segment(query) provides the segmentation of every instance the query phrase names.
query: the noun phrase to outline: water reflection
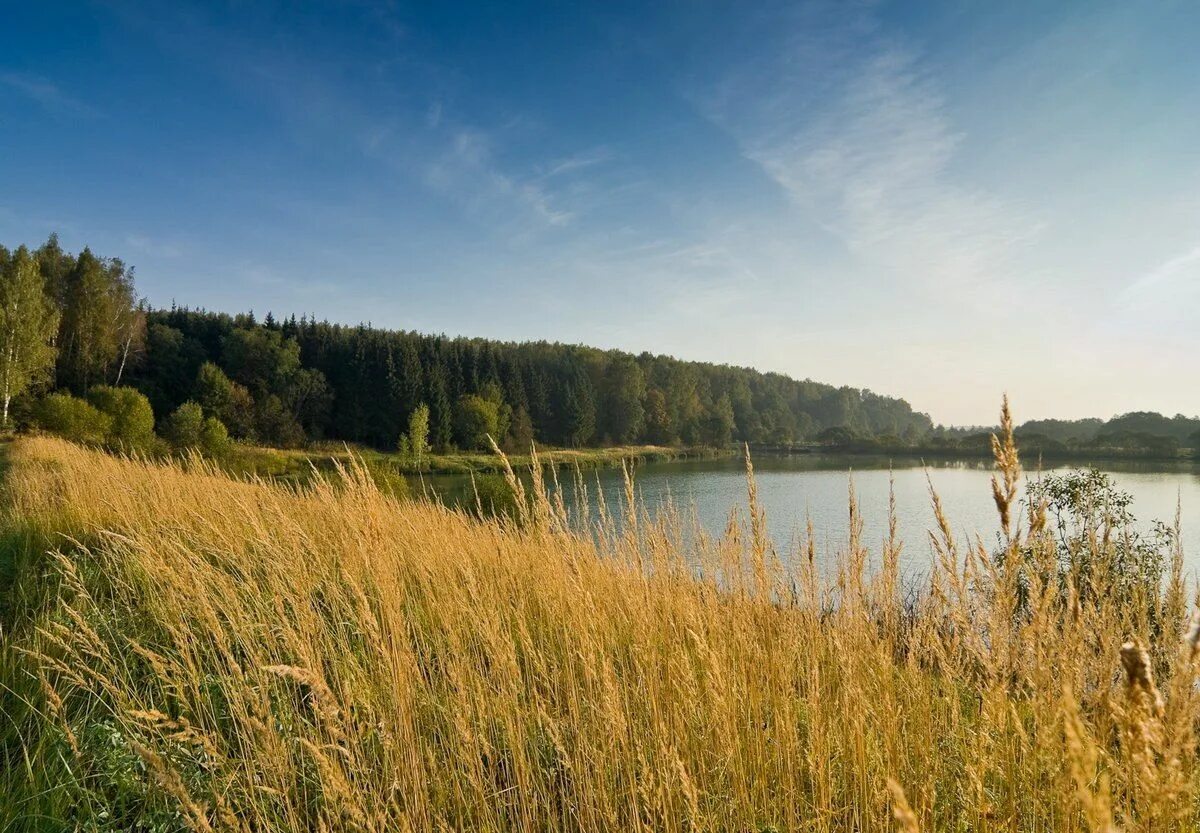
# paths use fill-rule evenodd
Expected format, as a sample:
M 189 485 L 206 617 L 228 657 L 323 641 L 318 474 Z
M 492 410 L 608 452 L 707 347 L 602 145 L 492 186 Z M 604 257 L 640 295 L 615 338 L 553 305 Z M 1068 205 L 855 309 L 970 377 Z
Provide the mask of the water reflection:
M 988 483 L 993 469 L 987 460 L 894 458 L 854 455 L 801 455 L 789 457 L 767 455 L 754 461 L 760 499 L 767 516 L 769 533 L 781 552 L 794 547 L 810 518 L 815 532 L 818 553 L 828 560 L 844 545 L 848 535 L 848 491 L 852 482 L 864 520 L 864 542 L 876 550 L 886 535 L 889 488 L 894 484 L 899 531 L 905 544 L 900 561 L 907 572 L 924 572 L 930 557 L 928 532 L 935 524 L 929 496 L 930 483 L 937 491 L 955 534 L 968 541 L 977 537 L 990 548 L 996 543 L 999 527 Z M 737 459 L 654 462 L 636 468 L 636 484 L 641 500 L 653 514 L 671 500 L 678 508 L 693 512 L 705 530 L 718 534 L 725 526 L 731 511 L 747 507 L 744 465 Z M 1098 461 L 1094 466 L 1112 475 L 1118 487 L 1134 495 L 1133 512 L 1146 527 L 1152 519 L 1173 520 L 1178 500 L 1182 510 L 1184 547 L 1190 572 L 1200 572 L 1200 467 L 1193 462 Z M 620 469 L 601 469 L 585 472 L 594 518 L 597 485 L 612 506 L 621 502 L 623 489 Z M 469 477 L 440 475 L 426 478 L 426 484 L 453 503 L 472 494 Z M 1090 465 L 1091 460 L 1046 462 L 1042 471 L 1062 471 Z M 1029 477 L 1038 477 L 1038 461 L 1026 461 Z M 575 510 L 573 489 L 564 493 L 568 508 Z

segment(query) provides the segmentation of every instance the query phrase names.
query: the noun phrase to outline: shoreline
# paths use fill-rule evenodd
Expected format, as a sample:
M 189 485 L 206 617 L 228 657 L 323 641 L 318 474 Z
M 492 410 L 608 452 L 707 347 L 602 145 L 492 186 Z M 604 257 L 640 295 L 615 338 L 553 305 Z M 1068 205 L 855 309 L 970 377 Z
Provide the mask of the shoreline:
M 498 474 L 503 472 L 505 458 L 514 470 L 528 468 L 532 462 L 531 454 L 506 454 L 503 458 L 493 452 L 459 452 L 444 454 L 431 454 L 419 461 L 411 456 L 349 446 L 284 449 L 237 444 L 221 463 L 222 468 L 234 473 L 295 480 L 306 480 L 312 470 L 329 471 L 337 465 L 358 457 L 370 469 L 383 469 L 400 476 L 421 475 Z M 651 445 L 571 449 L 551 448 L 537 450 L 537 458 L 543 465 L 558 468 L 603 468 L 618 467 L 624 463 L 663 462 L 675 460 L 719 459 L 737 456 L 741 450 L 706 447 L 679 448 Z

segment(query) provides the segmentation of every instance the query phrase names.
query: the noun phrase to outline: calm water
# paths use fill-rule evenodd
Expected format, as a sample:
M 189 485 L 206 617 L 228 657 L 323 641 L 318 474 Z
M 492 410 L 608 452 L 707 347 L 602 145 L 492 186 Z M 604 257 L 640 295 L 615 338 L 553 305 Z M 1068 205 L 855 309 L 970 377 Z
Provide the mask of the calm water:
M 991 465 L 983 461 L 936 461 L 923 468 L 921 460 L 842 456 L 807 455 L 792 457 L 766 457 L 755 460 L 756 480 L 771 536 L 782 552 L 789 549 L 804 529 L 806 518 L 812 519 L 820 552 L 827 557 L 843 547 L 848 535 L 848 490 L 852 479 L 864 520 L 864 540 L 875 552 L 886 535 L 889 477 L 894 478 L 897 513 L 906 571 L 922 572 L 930 560 L 927 530 L 935 525 L 928 492 L 927 476 L 939 494 L 954 532 L 961 539 L 979 534 L 989 547 L 995 542 L 999 527 L 990 491 Z M 718 534 L 725 526 L 731 511 L 748 506 L 743 465 L 737 460 L 706 460 L 643 464 L 634 477 L 643 503 L 653 512 L 670 499 L 680 509 L 693 510 L 702 526 Z M 1118 487 L 1134 495 L 1133 512 L 1142 523 L 1155 519 L 1172 522 L 1178 500 L 1182 506 L 1183 538 L 1190 573 L 1200 573 L 1200 466 L 1190 463 L 1124 463 L 1104 462 L 1095 464 L 1114 478 Z M 594 493 L 597 477 L 611 505 L 619 501 L 623 491 L 620 470 L 603 469 L 584 473 Z M 462 477 L 433 477 L 433 488 L 445 494 L 462 494 L 470 485 Z M 1046 471 L 1065 471 L 1088 463 L 1083 461 L 1077 464 L 1047 467 Z

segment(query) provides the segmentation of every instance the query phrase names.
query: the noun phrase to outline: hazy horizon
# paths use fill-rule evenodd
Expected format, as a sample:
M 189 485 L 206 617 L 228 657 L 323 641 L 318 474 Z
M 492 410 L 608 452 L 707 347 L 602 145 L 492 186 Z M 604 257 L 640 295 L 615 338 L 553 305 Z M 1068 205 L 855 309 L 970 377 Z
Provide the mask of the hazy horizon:
M 1101 417 L 1139 410 L 1200 414 L 1200 391 L 1186 383 L 1200 339 L 1200 61 L 1194 46 L 1200 8 L 1182 4 L 1025 4 L 967 9 L 956 4 L 702 4 L 662 7 L 513 5 L 458 10 L 389 3 L 326 5 L 111 3 L 7 4 L 0 46 L 0 243 L 37 245 L 55 231 L 70 251 L 85 246 L 136 265 L 139 290 L 155 304 L 326 318 L 344 323 L 520 341 L 544 339 L 744 366 L 902 397 L 940 424 L 992 425 L 1005 390 L 1019 419 Z

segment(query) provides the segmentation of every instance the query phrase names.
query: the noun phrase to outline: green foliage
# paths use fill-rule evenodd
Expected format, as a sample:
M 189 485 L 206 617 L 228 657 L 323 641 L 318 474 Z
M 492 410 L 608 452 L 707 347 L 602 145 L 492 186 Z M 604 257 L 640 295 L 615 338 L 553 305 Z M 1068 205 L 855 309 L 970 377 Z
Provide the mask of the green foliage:
M 217 417 L 210 416 L 205 418 L 200 435 L 200 448 L 206 454 L 212 456 L 221 456 L 227 451 L 230 445 L 229 433 L 225 425 Z
M 1046 419 L 1029 421 L 1020 426 L 1016 433 L 1025 449 L 1025 438 L 1032 435 L 1043 437 L 1048 440 L 1064 443 L 1075 441 L 1089 441 L 1094 438 L 1104 424 L 1101 419 L 1092 419 L 1070 420 Z
M 195 382 L 196 399 L 206 413 L 216 417 L 226 424 L 235 436 L 252 439 L 255 434 L 255 414 L 254 401 L 247 387 L 234 382 L 214 362 L 205 362 L 199 368 Z
M 409 417 L 407 439 L 408 450 L 420 464 L 421 459 L 429 453 L 430 449 L 429 437 L 430 421 L 430 410 L 425 403 L 420 403 L 412 412 Z
M 1135 431 L 1119 429 L 1106 429 L 1093 440 L 1094 447 L 1129 451 L 1138 454 L 1159 457 L 1177 456 L 1181 442 L 1173 436 L 1153 434 L 1145 431 Z
M 175 449 L 182 449 L 198 447 L 200 443 L 200 435 L 204 421 L 204 412 L 199 404 L 190 401 L 182 404 L 167 418 L 162 427 L 162 435 Z
M 524 406 L 519 406 L 514 413 L 509 432 L 509 447 L 521 453 L 529 453 L 536 438 L 533 424 L 529 414 Z
M 647 391 L 645 408 L 646 418 L 646 437 L 650 442 L 662 445 L 672 444 L 676 438 L 672 430 L 670 417 L 664 393 L 655 387 Z
M 723 394 L 714 405 L 704 423 L 703 442 L 707 445 L 720 448 L 730 445 L 735 425 L 735 415 L 729 397 Z
M 566 383 L 563 396 L 564 437 L 566 444 L 572 447 L 582 447 L 592 440 L 596 425 L 596 412 L 591 387 L 585 374 L 577 372 L 574 377 Z
M 73 442 L 98 445 L 106 441 L 112 429 L 113 418 L 95 407 L 88 402 L 66 393 L 52 393 L 43 398 L 34 409 L 35 423 L 41 428 Z
M 262 328 L 238 328 L 232 330 L 222 341 L 222 366 L 230 377 L 250 390 L 256 396 L 269 393 L 278 393 L 287 387 L 293 377 L 301 370 L 300 349 L 295 339 L 285 339 L 279 331 Z
M 381 492 L 397 499 L 404 499 L 410 496 L 410 489 L 407 480 L 402 472 L 395 466 L 383 461 L 371 460 L 365 462 L 366 470 L 374 484 Z
M 0 267 L 0 398 L 2 402 L 1 424 L 8 426 L 10 401 L 47 377 L 52 368 L 56 352 L 53 343 L 58 327 L 59 313 L 45 292 L 45 282 L 35 258 L 22 246 Z
M 856 438 L 854 433 L 845 427 L 837 426 L 826 429 L 818 434 L 817 440 L 822 444 L 833 447 L 844 447 L 853 443 Z
M 177 329 L 155 321 L 148 326 L 146 334 L 146 354 L 138 365 L 131 369 L 126 378 L 147 395 L 156 414 L 170 413 L 177 405 L 192 397 L 198 370 L 205 362 L 206 352 L 204 346 L 197 338 L 185 335 Z
M 1081 595 L 1097 583 L 1098 574 L 1103 573 L 1103 585 L 1128 595 L 1143 591 L 1147 597 L 1154 597 L 1163 574 L 1165 554 L 1172 549 L 1175 532 L 1160 521 L 1155 521 L 1148 532 L 1138 530 L 1131 510 L 1132 496 L 1116 487 L 1107 474 L 1094 468 L 1047 475 L 1028 483 L 1028 501 L 1030 506 L 1044 505 L 1056 534 L 1059 566 L 1063 576 L 1070 576 Z
M 702 424 L 704 416 L 704 408 L 701 396 L 701 377 L 694 368 L 686 366 L 673 368 L 666 376 L 665 390 L 672 428 L 678 439 L 686 445 L 698 445 L 702 440 Z
M 549 446 L 637 443 L 677 444 L 790 443 L 810 439 L 828 427 L 844 427 L 862 437 L 892 435 L 911 443 L 931 432 L 930 420 L 901 400 L 746 369 L 560 344 L 516 344 L 337 325 L 306 319 L 224 315 L 178 308 L 142 312 L 137 306 L 131 271 L 119 260 L 99 257 L 87 249 L 72 257 L 52 238 L 33 254 L 53 307 L 59 311 L 57 382 L 83 395 L 93 385 L 124 382 L 145 393 L 157 415 L 168 415 L 189 399 L 226 425 L 233 436 L 292 447 L 324 437 L 379 448 L 394 448 L 401 433 L 407 434 L 410 454 L 445 451 L 456 441 L 469 448 L 481 447 L 480 433 L 492 432 L 500 444 L 524 451 L 535 438 Z M 427 448 L 414 447 L 411 419 L 423 404 L 427 409 Z
M 254 425 L 257 433 L 264 441 L 290 447 L 303 443 L 305 436 L 319 437 L 324 429 L 332 397 L 322 371 L 302 367 L 299 344 L 294 338 L 286 337 L 280 330 L 258 327 L 233 329 L 222 341 L 222 363 L 231 378 L 249 391 L 256 402 Z
M 118 364 L 139 327 L 139 317 L 136 307 L 137 301 L 131 273 L 120 260 L 99 258 L 85 247 L 63 278 L 61 303 L 62 311 L 59 338 L 59 379 L 77 393 L 87 391 L 92 385 L 104 381 Z
M 497 517 L 506 517 L 514 521 L 520 518 L 519 504 L 511 486 L 503 475 L 491 473 L 473 475 L 472 482 L 473 492 L 471 504 L 467 508 L 484 518 Z
M 642 434 L 645 424 L 645 408 L 643 403 L 646 393 L 644 373 L 633 357 L 626 355 L 618 355 L 612 358 L 603 376 L 603 394 L 601 408 L 602 432 L 610 441 L 620 444 L 633 442 Z
M 111 446 L 131 450 L 146 450 L 152 445 L 154 437 L 154 413 L 147 397 L 136 389 L 127 387 L 97 386 L 88 391 L 88 401 L 97 409 L 111 418 L 112 422 L 106 442 Z
M 177 450 L 197 450 L 206 454 L 215 455 L 225 450 L 228 443 L 228 434 L 222 422 L 214 417 L 205 417 L 203 410 L 199 404 L 190 401 L 184 403 L 172 413 L 164 423 L 162 430 L 163 437 Z
M 256 401 L 254 419 L 257 437 L 268 444 L 286 448 L 298 447 L 304 443 L 305 437 L 303 430 L 293 414 L 281 397 L 275 394 L 266 394 Z
M 460 398 L 455 414 L 455 437 L 462 448 L 484 450 L 491 447 L 490 438 L 495 442 L 500 442 L 508 430 L 508 417 L 506 417 L 504 401 L 498 398 L 498 389 L 485 390 L 485 395 L 469 394 Z

